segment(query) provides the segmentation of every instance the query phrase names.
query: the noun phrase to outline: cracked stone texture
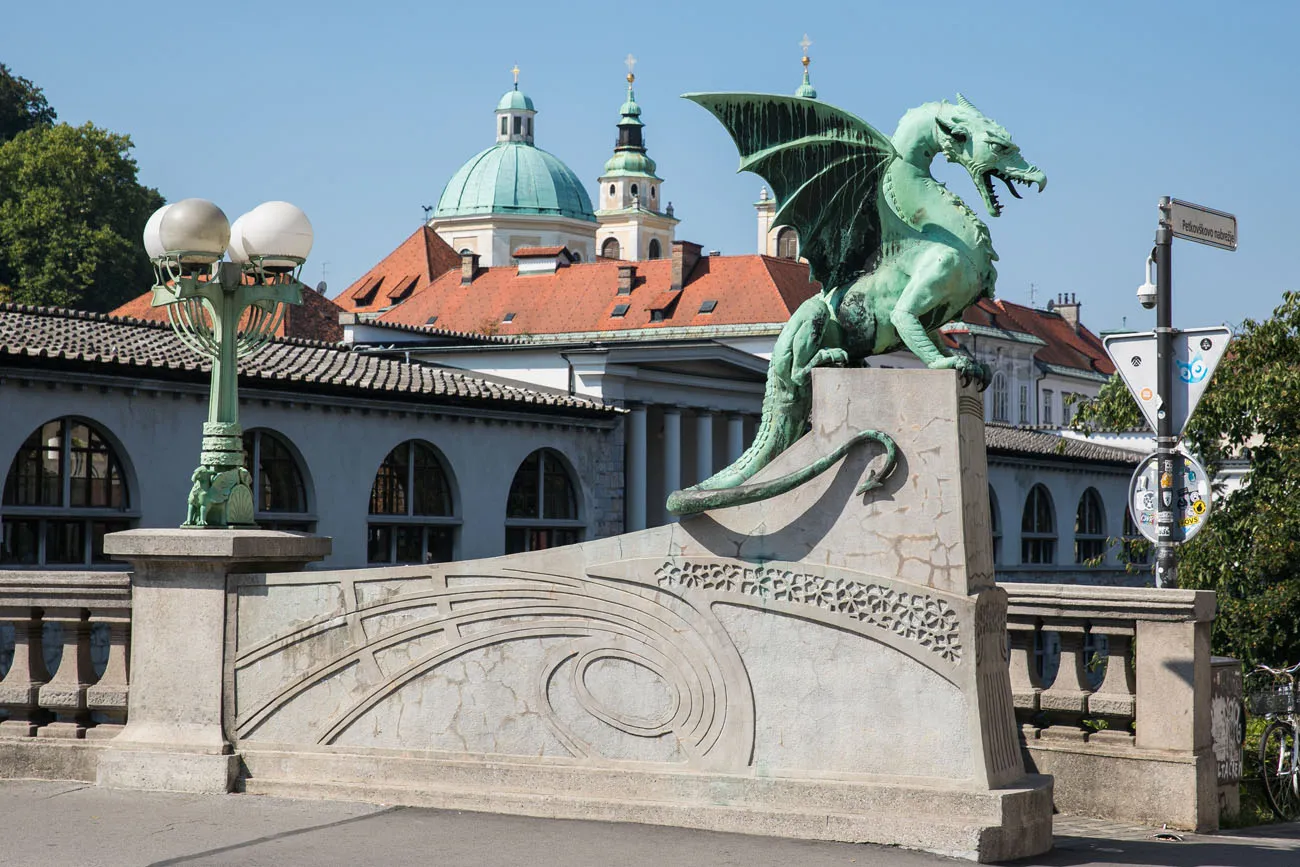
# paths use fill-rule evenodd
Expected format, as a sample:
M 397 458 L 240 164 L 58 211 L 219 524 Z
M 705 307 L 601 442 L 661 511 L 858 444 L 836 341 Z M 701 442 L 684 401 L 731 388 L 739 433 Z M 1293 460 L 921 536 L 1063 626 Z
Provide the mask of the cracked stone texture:
M 756 728 L 755 755 L 758 772 L 833 769 L 840 772 L 962 778 L 973 775 L 973 755 L 965 734 L 968 706 L 959 689 L 923 666 L 883 645 L 839 631 L 813 627 L 800 620 L 727 605 L 713 607 L 742 654 L 754 692 Z

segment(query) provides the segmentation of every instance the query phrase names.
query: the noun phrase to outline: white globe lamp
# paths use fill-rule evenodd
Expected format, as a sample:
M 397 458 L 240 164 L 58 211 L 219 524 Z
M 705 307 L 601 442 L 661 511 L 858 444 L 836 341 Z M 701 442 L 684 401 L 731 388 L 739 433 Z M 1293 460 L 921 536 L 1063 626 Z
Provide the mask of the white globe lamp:
M 156 210 L 149 218 L 143 232 L 143 239 L 146 252 L 151 260 L 156 260 L 162 258 L 166 252 L 161 236 L 161 224 L 165 215 L 174 205 L 168 204 Z
M 237 220 L 240 228 L 239 240 L 242 251 L 249 259 L 258 260 L 265 271 L 275 272 L 290 271 L 302 264 L 308 256 L 312 248 L 314 236 L 310 221 L 302 210 L 287 202 L 273 201 L 261 204 Z
M 229 260 L 244 267 L 250 263 L 250 258 L 244 247 L 243 236 L 243 227 L 248 213 L 237 218 L 231 226 L 231 233 L 228 251 Z
M 204 199 L 190 198 L 166 206 L 155 213 L 156 229 L 147 224 L 145 236 L 146 248 L 161 248 L 162 256 L 178 259 L 182 266 L 192 267 L 209 265 L 224 256 L 230 237 L 230 224 L 224 213 L 213 203 Z

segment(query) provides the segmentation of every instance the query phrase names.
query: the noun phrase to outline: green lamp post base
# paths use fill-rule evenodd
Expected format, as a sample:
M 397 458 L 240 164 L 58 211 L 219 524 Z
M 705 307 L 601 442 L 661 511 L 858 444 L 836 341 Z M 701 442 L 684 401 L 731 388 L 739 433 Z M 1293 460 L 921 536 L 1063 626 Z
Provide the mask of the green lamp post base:
M 251 474 L 243 465 L 242 428 L 236 423 L 208 422 L 203 425 L 203 446 L 200 465 L 191 475 L 192 486 L 188 496 L 187 518 L 182 528 L 254 528 L 254 500 Z

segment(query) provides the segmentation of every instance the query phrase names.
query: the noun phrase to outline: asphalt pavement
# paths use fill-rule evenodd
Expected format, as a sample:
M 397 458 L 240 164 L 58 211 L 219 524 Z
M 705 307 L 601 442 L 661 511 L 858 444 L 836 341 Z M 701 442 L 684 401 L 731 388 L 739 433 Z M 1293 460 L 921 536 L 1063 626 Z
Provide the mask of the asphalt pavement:
M 0 781 L 0 864 L 72 867 L 137 867 L 141 865 L 246 865 L 250 867 L 329 867 L 345 865 L 396 867 L 676 867 L 828 867 L 832 865 L 870 865 L 874 867 L 928 867 L 966 863 L 937 856 L 878 846 L 799 841 L 630 824 L 537 819 L 477 813 L 238 795 L 216 796 L 110 790 L 77 783 Z M 1180 842 L 1152 839 L 1152 829 L 1126 828 L 1095 820 L 1057 817 L 1057 847 L 1048 855 L 1015 863 L 1020 867 L 1071 867 L 1153 865 L 1160 867 L 1300 867 L 1300 824 L 1267 826 L 1248 832 L 1211 836 L 1185 835 Z

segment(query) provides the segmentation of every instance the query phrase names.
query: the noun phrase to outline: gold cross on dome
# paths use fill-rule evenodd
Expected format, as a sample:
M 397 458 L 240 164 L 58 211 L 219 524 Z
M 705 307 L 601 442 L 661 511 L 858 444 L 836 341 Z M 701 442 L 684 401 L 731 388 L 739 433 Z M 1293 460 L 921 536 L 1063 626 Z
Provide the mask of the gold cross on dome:
M 520 69 L 516 63 L 511 70 L 514 78 L 514 83 L 517 89 L 519 77 Z
M 629 75 L 634 74 L 634 66 L 636 65 L 637 61 L 633 54 L 629 53 L 625 59 L 625 64 L 627 67 Z
M 804 54 L 807 54 L 809 47 L 813 44 L 806 32 L 799 44 L 802 49 Z

